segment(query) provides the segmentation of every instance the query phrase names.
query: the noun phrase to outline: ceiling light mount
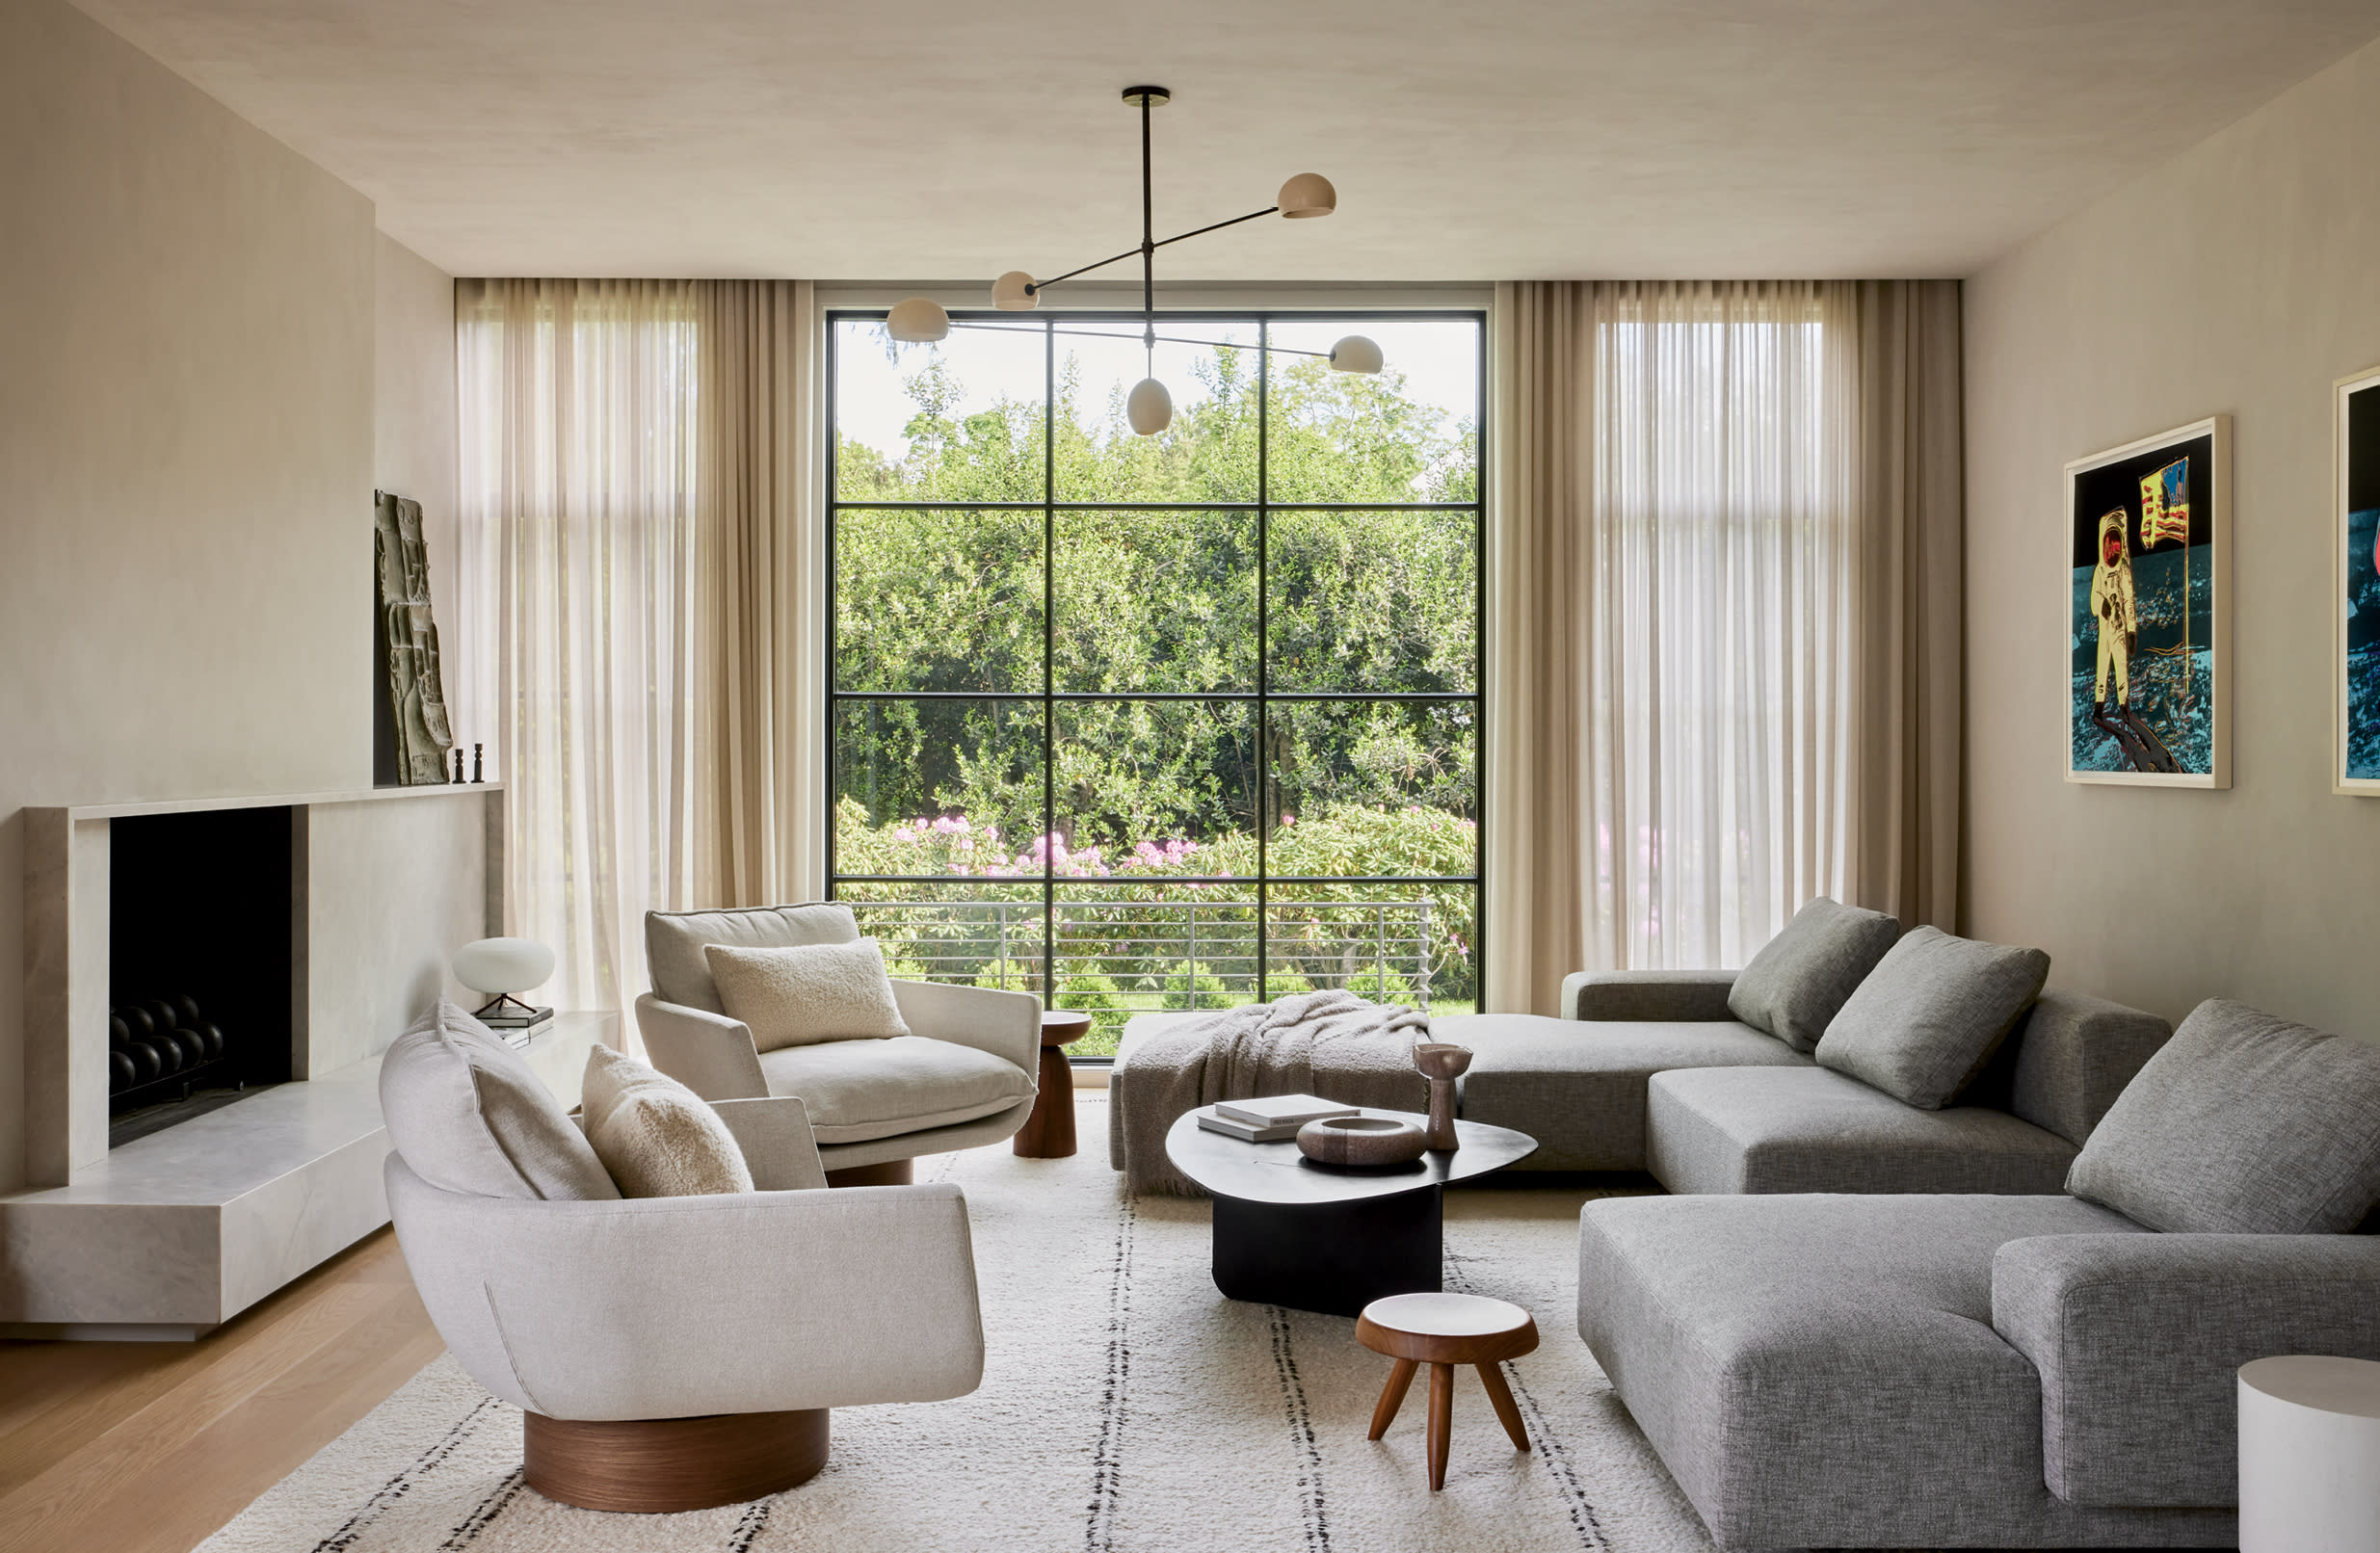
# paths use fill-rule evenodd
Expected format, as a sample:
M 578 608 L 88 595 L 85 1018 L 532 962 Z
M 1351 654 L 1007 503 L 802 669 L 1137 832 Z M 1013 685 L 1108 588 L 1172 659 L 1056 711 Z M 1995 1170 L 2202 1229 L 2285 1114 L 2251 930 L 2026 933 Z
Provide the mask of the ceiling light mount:
M 1153 350 L 1160 337 L 1156 332 L 1153 296 L 1155 252 L 1162 247 L 1274 214 L 1295 220 L 1329 216 L 1335 211 L 1336 190 L 1321 173 L 1299 173 L 1284 181 L 1272 206 L 1159 240 L 1153 237 L 1153 190 L 1150 112 L 1171 102 L 1172 92 L 1162 86 L 1139 85 L 1124 88 L 1120 96 L 1140 118 L 1143 234 L 1138 245 L 1109 257 L 1040 281 L 1020 270 L 1004 273 L 992 284 L 993 306 L 1003 311 L 1034 310 L 1047 288 L 1136 256 L 1142 260 L 1144 327 L 1141 337 L 1150 358 L 1150 374 L 1127 395 L 1127 419 L 1136 434 L 1154 435 L 1171 424 L 1171 395 L 1153 374 Z M 940 305 L 926 298 L 910 298 L 894 306 L 886 318 L 887 331 L 896 342 L 932 342 L 945 338 L 952 328 L 995 328 L 999 325 L 953 323 Z M 1364 374 L 1379 373 L 1385 364 L 1378 345 L 1363 336 L 1347 336 L 1326 353 L 1265 345 L 1265 351 L 1321 357 L 1335 370 Z M 1054 332 L 1118 338 L 1100 331 L 1054 329 Z

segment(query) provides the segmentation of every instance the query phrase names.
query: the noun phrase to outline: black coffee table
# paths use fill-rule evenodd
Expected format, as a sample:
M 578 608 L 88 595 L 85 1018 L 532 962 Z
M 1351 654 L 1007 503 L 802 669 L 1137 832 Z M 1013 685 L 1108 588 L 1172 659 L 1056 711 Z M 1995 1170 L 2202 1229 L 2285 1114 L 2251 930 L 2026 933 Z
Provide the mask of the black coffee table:
M 1214 1198 L 1212 1270 L 1217 1288 L 1228 1298 L 1353 1317 L 1373 1300 L 1396 1294 L 1441 1290 L 1441 1191 L 1445 1183 L 1484 1174 L 1523 1159 L 1537 1148 L 1536 1139 L 1515 1130 L 1458 1119 L 1460 1148 L 1391 1168 L 1355 1169 L 1318 1165 L 1305 1158 L 1293 1140 L 1253 1145 L 1201 1128 L 1194 1112 L 1178 1119 L 1167 1136 L 1167 1158 Z M 1366 1108 L 1362 1115 L 1427 1123 L 1425 1116 Z

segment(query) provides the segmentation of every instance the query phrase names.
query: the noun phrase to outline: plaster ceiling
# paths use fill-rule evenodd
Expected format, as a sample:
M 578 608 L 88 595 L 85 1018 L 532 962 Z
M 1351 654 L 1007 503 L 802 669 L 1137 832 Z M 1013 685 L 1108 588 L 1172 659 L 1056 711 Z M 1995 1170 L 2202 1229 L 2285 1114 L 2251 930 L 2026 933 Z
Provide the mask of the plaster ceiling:
M 1118 90 L 1150 79 L 1177 93 L 1154 119 L 1159 236 L 1265 206 L 1288 173 L 1319 170 L 1337 184 L 1341 210 L 1330 221 L 1255 223 L 1163 251 L 1163 278 L 1406 280 L 1608 276 L 1950 276 L 1967 274 L 2106 189 L 2172 156 L 2380 33 L 2374 0 L 919 0 L 874 4 L 791 0 L 85 0 L 85 9 L 247 118 L 373 197 L 383 229 L 456 275 L 987 276 L 1013 267 L 1050 275 L 1138 240 L 1137 127 Z

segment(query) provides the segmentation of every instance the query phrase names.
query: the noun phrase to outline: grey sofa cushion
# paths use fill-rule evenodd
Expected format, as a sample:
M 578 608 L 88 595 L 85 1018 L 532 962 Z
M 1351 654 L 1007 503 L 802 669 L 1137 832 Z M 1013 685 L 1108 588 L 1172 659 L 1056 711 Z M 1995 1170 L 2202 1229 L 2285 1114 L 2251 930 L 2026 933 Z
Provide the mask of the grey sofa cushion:
M 705 945 L 756 948 L 857 942 L 860 934 L 849 907 L 836 902 L 745 909 L 646 913 L 646 931 L 648 971 L 654 994 L 665 1001 L 715 1013 L 726 1013 L 703 953 Z
M 2325 1233 L 2354 1229 L 2380 1204 L 2380 1047 L 2283 1020 L 2236 1003 L 2211 999 L 2198 1007 L 2113 1104 L 2074 1165 L 2067 1190 L 2161 1230 L 2225 1233 Z
M 1961 938 L 1922 926 L 1899 939 L 1843 1005 L 1816 1047 L 1816 1061 L 1921 1109 L 1942 1109 L 1980 1074 L 2042 988 L 2050 962 L 2047 953 Z
M 2080 1146 L 2141 1067 L 2171 1037 L 2172 1025 L 2154 1014 L 2102 998 L 2056 988 L 2046 988 L 2010 1037 L 1993 1068 L 2004 1071 L 2007 1083 L 1985 1095 L 1981 1080 L 1970 1101 L 1998 1106 Z
M 378 1090 L 391 1145 L 417 1176 L 443 1191 L 479 1197 L 554 1199 L 618 1199 L 621 1195 L 588 1141 L 520 1056 L 458 1007 L 443 1001 L 397 1040 L 383 1056 Z
M 1678 1194 L 1939 1193 L 2057 1194 L 2076 1151 L 2066 1140 L 2004 1112 L 1976 1106 L 1919 1111 L 1844 1074 L 1816 1067 L 1682 1069 L 1653 1075 L 1648 1091 L 1649 1170 L 1671 1191 Z
M 1737 1019 L 1804 1052 L 1812 1051 L 1841 1007 L 1894 944 L 1902 930 L 1894 917 L 1819 898 L 1811 901 L 1736 976 L 1727 997 L 1728 1008 Z
M 2046 1482 L 2062 1498 L 2082 1505 L 2169 1506 L 2235 1504 L 2237 1369 L 2250 1359 L 2272 1355 L 2312 1354 L 2380 1359 L 2380 1236 L 2314 1235 L 2065 1235 L 2011 1241 L 1994 1254 L 1993 1324 L 2042 1374 Z
M 2119 1215 L 2066 1198 L 1981 1196 L 1608 1198 L 1588 1203 L 1580 1219 L 1578 1329 L 1633 1417 L 1723 1547 L 2142 1546 L 2232 1545 L 2231 1515 L 2080 1509 L 2052 1497 L 2043 1481 L 2041 1391 L 2035 1366 L 1992 1329 L 1992 1259 L 1997 1247 L 2026 1236 L 2145 1234 Z
M 1778 1040 L 1734 1021 L 1585 1022 L 1521 1014 L 1475 1014 L 1433 1019 L 1433 1037 L 1472 1048 L 1472 1064 L 1460 1082 L 1460 1114 L 1468 1119 L 1524 1131 L 1541 1145 L 1519 1169 L 1564 1171 L 1640 1171 L 1646 1164 L 1646 1085 L 1652 1074 L 1670 1068 L 1752 1066 L 1807 1066 L 1810 1060 Z

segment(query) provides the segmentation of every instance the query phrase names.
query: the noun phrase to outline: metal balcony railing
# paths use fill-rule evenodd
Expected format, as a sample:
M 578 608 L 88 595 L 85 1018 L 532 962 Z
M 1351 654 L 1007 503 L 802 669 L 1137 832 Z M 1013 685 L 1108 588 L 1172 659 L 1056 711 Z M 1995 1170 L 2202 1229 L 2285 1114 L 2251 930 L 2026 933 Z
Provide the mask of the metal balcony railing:
M 1262 990 L 1257 975 L 1257 905 L 1251 901 L 1060 901 L 1049 941 L 1057 970 L 1049 1006 L 1084 1008 L 1095 1017 L 1094 1045 L 1102 1046 L 1133 1013 L 1228 1008 L 1307 989 L 1340 988 L 1428 1010 L 1433 946 L 1430 900 L 1317 901 L 1274 899 L 1268 903 Z M 1034 990 L 1052 985 L 1044 977 L 1044 908 L 1037 902 L 851 902 L 862 931 L 880 939 L 896 974 Z

